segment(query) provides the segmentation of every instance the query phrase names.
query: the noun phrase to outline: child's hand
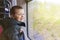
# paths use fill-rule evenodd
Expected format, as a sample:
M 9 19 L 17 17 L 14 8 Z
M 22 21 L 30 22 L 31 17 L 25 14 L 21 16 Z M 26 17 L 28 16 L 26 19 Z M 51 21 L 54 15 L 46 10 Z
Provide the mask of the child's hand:
M 23 30 L 21 28 L 20 33 L 20 37 L 23 33 Z
M 20 34 L 21 33 L 24 31 L 20 30 Z
M 23 31 L 23 29 L 21 29 L 20 32 L 21 34 Z

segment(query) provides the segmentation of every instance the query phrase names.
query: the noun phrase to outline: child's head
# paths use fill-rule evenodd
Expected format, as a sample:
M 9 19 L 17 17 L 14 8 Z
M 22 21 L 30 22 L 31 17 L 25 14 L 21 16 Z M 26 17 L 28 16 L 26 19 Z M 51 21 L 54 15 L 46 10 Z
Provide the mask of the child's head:
M 10 10 L 10 15 L 15 19 L 18 21 L 22 21 L 24 12 L 24 9 L 20 6 L 13 6 Z

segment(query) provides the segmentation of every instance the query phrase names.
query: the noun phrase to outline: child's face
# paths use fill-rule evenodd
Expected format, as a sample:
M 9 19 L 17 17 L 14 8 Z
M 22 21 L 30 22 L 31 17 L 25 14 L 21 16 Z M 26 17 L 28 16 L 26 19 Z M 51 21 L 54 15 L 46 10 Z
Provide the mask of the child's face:
M 24 10 L 22 9 L 16 9 L 15 12 L 14 18 L 18 21 L 22 21 L 24 19 L 23 15 L 24 17 Z

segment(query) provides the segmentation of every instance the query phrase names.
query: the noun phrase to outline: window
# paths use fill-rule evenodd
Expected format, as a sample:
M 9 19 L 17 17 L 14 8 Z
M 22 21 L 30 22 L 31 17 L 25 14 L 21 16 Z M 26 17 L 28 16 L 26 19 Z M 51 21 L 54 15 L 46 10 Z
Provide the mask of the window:
M 60 40 L 60 30 L 59 32 L 60 28 L 60 0 L 34 0 L 30 2 L 29 1 L 28 8 L 28 15 L 29 29 L 29 33 L 31 39 L 32 37 L 32 40 Z

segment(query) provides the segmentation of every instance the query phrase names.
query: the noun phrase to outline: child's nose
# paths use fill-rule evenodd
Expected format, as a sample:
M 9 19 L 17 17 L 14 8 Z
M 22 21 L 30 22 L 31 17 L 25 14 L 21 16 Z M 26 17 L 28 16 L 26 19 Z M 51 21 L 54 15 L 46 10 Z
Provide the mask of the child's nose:
M 22 17 L 24 17 L 24 14 L 22 14 Z
M 23 17 L 23 16 L 24 15 L 20 16 Z

